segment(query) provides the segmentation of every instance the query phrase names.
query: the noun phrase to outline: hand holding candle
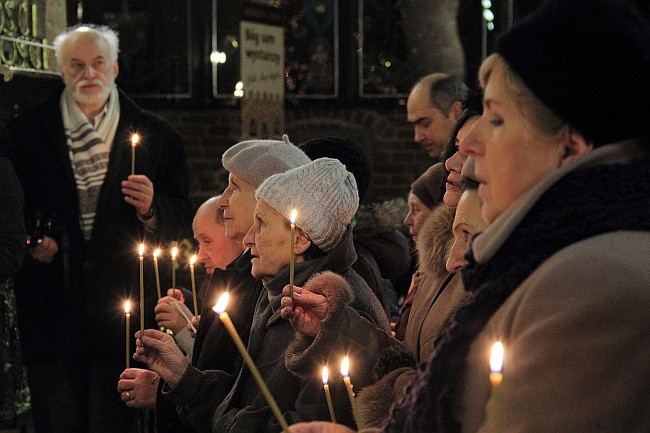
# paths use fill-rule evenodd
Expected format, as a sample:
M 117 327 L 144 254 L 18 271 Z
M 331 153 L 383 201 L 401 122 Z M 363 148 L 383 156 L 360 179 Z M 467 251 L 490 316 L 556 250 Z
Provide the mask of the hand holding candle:
M 357 430 L 363 430 L 363 425 L 362 421 L 355 398 L 355 396 L 351 382 L 349 376 L 349 358 L 345 355 L 341 364 L 341 372 L 347 391 L 351 405 L 352 410 L 356 425 L 357 425 Z
M 225 310 L 229 297 L 228 292 L 224 292 L 220 297 L 213 309 L 219 316 L 244 360 L 245 363 L 272 411 L 276 419 L 282 428 L 284 432 L 289 433 L 288 425 L 280 409 L 265 383 L 261 375 L 255 365 L 251 357 L 243 343 L 237 331 Z
M 502 380 L 502 367 L 504 356 L 504 348 L 502 342 L 496 341 L 492 347 L 490 357 L 490 367 L 491 371 L 490 376 L 490 381 L 492 385 L 492 389 L 494 405 L 494 431 L 497 433 L 501 432 L 500 396 L 500 387 Z
M 140 140 L 140 138 L 139 134 L 135 133 L 134 132 L 131 136 L 131 145 L 132 149 L 131 156 L 131 175 L 135 174 L 135 150 Z
M 144 288 L 143 265 L 143 256 L 145 247 L 143 243 L 141 243 L 138 250 L 139 256 L 139 282 L 140 304 L 140 323 L 141 335 L 144 335 L 144 315 L 145 311 L 144 298 Z
M 290 270 L 289 277 L 290 291 L 289 295 L 290 299 L 293 299 L 294 278 L 295 260 L 295 236 L 296 228 L 295 223 L 297 216 L 297 209 L 292 209 L 290 216 L 290 221 L 291 223 L 290 228 L 291 232 L 290 251 Z
M 198 310 L 197 295 L 195 282 L 195 278 L 194 267 L 197 259 L 197 255 L 193 255 L 190 259 L 189 265 L 190 267 L 191 286 L 192 290 L 193 299 L 194 315 L 198 317 Z
M 325 365 L 322 370 L 322 378 L 323 386 L 330 415 L 331 421 L 335 423 L 337 422 L 331 398 L 328 382 L 328 369 Z
M 126 368 L 130 368 L 130 301 L 128 300 L 124 302 L 125 318 L 125 328 L 126 332 L 125 337 Z
M 176 288 L 176 275 L 177 261 L 178 249 L 175 245 L 171 250 L 172 264 L 172 288 Z

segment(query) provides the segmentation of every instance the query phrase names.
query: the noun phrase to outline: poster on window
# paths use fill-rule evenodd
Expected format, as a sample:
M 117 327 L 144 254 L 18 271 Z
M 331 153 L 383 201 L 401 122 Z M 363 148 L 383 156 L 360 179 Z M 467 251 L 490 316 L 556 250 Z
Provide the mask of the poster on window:
M 257 138 L 267 139 L 271 138 L 280 139 L 284 129 L 284 27 L 246 21 L 242 21 L 240 25 L 241 57 L 240 64 L 243 96 L 242 101 L 242 139 Z

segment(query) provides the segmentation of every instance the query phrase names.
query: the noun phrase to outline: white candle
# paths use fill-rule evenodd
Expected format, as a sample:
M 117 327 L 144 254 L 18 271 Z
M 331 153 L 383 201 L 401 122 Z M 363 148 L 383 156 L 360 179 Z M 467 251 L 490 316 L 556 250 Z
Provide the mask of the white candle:
M 140 140 L 140 138 L 139 134 L 135 133 L 133 133 L 131 137 L 132 156 L 131 161 L 131 174 L 133 175 L 135 172 L 135 151 L 136 147 Z
M 295 258 L 295 234 L 296 228 L 295 223 L 297 216 L 297 209 L 292 209 L 290 216 L 290 223 L 291 221 L 290 230 L 291 235 L 290 246 L 290 274 L 289 276 L 290 292 L 289 296 L 291 300 L 293 298 L 294 280 Z
M 322 378 L 323 386 L 330 415 L 331 421 L 335 423 L 337 422 L 331 398 L 328 382 L 328 369 L 325 365 L 322 370 Z
M 124 304 L 125 316 L 125 331 L 126 329 L 125 338 L 126 368 L 130 368 L 130 301 L 126 300 Z
M 492 345 L 490 356 L 490 381 L 492 385 L 494 416 L 494 430 L 496 433 L 500 433 L 501 429 L 500 388 L 502 380 L 502 368 L 504 356 L 504 346 L 499 340 Z
M 140 299 L 140 322 L 141 336 L 145 335 L 144 334 L 144 314 L 145 310 L 144 299 L 143 269 L 143 256 L 145 247 L 143 243 L 141 243 L 138 250 L 139 256 L 139 277 Z
M 218 301 L 212 309 L 218 314 L 221 320 L 224 324 L 245 362 L 274 415 L 279 424 L 286 433 L 289 433 L 288 425 L 280 409 L 264 381 L 242 341 L 237 331 L 225 310 L 229 297 L 228 292 L 224 292 L 220 297 Z
M 352 410 L 355 421 L 357 425 L 357 430 L 363 430 L 363 425 L 362 420 L 356 403 L 355 396 L 349 375 L 349 358 L 345 356 L 342 362 L 340 371 L 343 377 L 344 382 L 346 387 Z
M 155 278 L 157 291 L 158 299 L 162 298 L 161 294 L 161 290 L 159 274 L 158 257 L 159 257 L 161 253 L 161 249 L 157 248 L 153 253 L 153 257 L 155 274 Z
M 172 288 L 176 288 L 176 273 L 177 261 L 178 249 L 175 245 L 171 250 L 172 264 Z
M 194 314 L 196 316 L 198 316 L 198 310 L 197 295 L 195 283 L 195 278 L 194 267 L 197 259 L 197 255 L 193 255 L 190 259 L 189 265 L 190 267 L 191 285 L 193 298 Z

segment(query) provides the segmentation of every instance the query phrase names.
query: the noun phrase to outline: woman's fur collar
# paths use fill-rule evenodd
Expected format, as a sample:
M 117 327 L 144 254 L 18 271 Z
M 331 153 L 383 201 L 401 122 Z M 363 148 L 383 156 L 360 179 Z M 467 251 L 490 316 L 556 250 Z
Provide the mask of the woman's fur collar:
M 419 262 L 419 267 L 418 269 L 421 274 L 429 273 L 438 278 L 446 274 L 446 263 L 453 241 L 452 227 L 455 214 L 455 209 L 443 204 L 434 208 L 432 212 L 423 224 L 418 235 L 416 240 Z

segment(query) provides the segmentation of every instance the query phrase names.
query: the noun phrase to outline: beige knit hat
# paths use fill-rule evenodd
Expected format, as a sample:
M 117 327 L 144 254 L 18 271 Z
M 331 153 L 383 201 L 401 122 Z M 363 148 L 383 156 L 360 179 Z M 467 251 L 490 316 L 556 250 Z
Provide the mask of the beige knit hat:
M 222 156 L 222 164 L 225 169 L 247 182 L 257 187 L 270 176 L 277 173 L 282 173 L 290 169 L 306 164 L 311 161 L 304 152 L 292 144 L 285 133 L 283 141 L 273 140 L 250 140 L 239 142 L 225 151 Z
M 293 208 L 297 210 L 296 226 L 302 229 L 316 245 L 326 252 L 330 252 L 341 239 L 358 208 L 359 200 L 356 182 L 353 175 L 347 171 L 342 163 L 333 158 L 319 158 L 310 163 L 270 177 L 264 181 L 256 191 L 256 197 L 263 200 L 288 219 Z

